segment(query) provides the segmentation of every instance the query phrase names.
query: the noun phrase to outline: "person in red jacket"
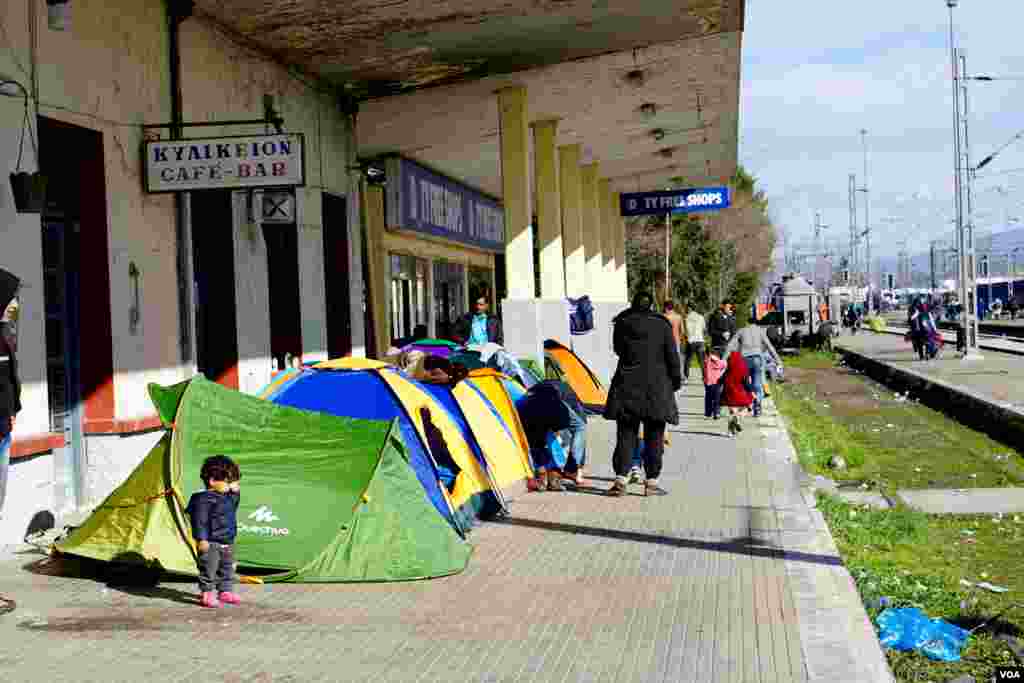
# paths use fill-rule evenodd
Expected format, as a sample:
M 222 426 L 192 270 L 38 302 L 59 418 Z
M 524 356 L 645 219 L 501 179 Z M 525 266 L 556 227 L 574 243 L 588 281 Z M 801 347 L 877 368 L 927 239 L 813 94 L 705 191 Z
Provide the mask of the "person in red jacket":
M 728 427 L 730 435 L 734 436 L 743 430 L 739 420 L 739 415 L 750 408 L 754 401 L 753 388 L 749 367 L 740 353 L 733 351 L 728 358 L 728 365 L 724 377 L 724 388 L 721 403 L 728 408 L 731 416 Z

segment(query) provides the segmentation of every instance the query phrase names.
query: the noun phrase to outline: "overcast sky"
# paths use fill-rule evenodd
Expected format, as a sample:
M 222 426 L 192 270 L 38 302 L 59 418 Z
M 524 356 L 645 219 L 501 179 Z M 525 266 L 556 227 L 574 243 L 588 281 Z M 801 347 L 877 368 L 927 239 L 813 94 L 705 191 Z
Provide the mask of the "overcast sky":
M 769 198 L 776 225 L 797 240 L 810 239 L 816 210 L 829 228 L 823 233 L 847 254 L 849 241 L 848 174 L 856 172 L 858 185 L 864 184 L 861 128 L 867 129 L 868 173 L 873 255 L 895 255 L 903 238 L 911 252 L 926 251 L 929 239 L 951 235 L 953 154 L 948 10 L 944 0 L 874 0 L 811 2 L 748 1 L 744 36 L 740 123 L 740 162 L 757 177 Z M 954 13 L 958 46 L 966 51 L 968 72 L 1016 79 L 970 85 L 970 143 L 974 164 L 1003 145 L 1024 128 L 1024 3 L 1014 0 L 961 0 Z M 1013 143 L 978 174 L 974 201 L 978 228 L 1000 231 L 1008 218 L 1018 217 L 1024 227 L 1024 140 Z M 858 220 L 863 224 L 863 194 L 858 195 Z

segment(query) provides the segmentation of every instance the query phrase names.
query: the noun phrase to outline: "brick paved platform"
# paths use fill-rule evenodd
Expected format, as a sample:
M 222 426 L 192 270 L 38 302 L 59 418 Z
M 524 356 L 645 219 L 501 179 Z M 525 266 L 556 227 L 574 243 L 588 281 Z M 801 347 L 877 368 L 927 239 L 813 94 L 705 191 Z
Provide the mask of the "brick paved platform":
M 612 499 L 601 495 L 610 477 L 610 425 L 598 419 L 591 430 L 593 491 L 527 494 L 512 502 L 511 518 L 479 526 L 471 536 L 476 550 L 466 573 L 440 580 L 388 585 L 282 585 L 241 587 L 244 606 L 216 611 L 193 607 L 193 585 L 169 582 L 154 589 L 116 589 L 90 578 L 54 575 L 45 558 L 25 552 L 0 558 L 0 592 L 18 600 L 18 610 L 0 617 L 0 679 L 7 681 L 541 681 L 631 681 L 796 683 L 807 680 L 877 683 L 891 679 L 876 639 L 819 513 L 808 506 L 786 434 L 773 414 L 749 425 L 736 441 L 723 436 L 725 424 L 703 421 L 701 387 L 691 387 L 679 398 L 684 420 L 672 433 L 662 484 L 671 491 L 669 497 Z

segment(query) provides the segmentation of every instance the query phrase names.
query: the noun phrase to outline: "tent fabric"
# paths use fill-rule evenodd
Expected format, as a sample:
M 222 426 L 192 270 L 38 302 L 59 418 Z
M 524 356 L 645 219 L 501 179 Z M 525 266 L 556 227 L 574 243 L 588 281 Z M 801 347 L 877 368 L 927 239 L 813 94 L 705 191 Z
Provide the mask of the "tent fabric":
M 491 477 L 491 482 L 499 492 L 525 480 L 531 476 L 532 469 L 529 458 L 528 450 L 524 451 L 513 429 L 506 425 L 501 413 L 474 384 L 473 380 L 466 379 L 453 386 L 443 385 L 426 385 L 431 394 L 460 417 L 460 426 L 466 429 L 465 437 L 484 460 Z
M 572 351 L 555 340 L 546 340 L 544 344 L 546 365 L 555 376 L 549 379 L 556 379 L 567 382 L 587 409 L 593 412 L 603 412 L 607 399 L 607 392 L 597 377 L 581 359 Z
M 486 465 L 477 458 L 448 409 L 437 402 L 423 387 L 392 368 L 350 371 L 322 370 L 318 367 L 304 372 L 300 378 L 267 396 L 272 402 L 297 408 L 365 419 L 397 419 L 408 450 L 409 460 L 430 500 L 455 528 L 463 531 L 471 526 L 474 518 L 494 514 L 501 507 L 490 483 Z M 431 440 L 444 445 L 444 456 L 450 456 L 455 466 L 454 483 L 450 491 L 440 482 L 439 463 L 443 459 L 431 451 Z M 424 420 L 424 408 L 429 412 L 429 422 Z
M 391 367 L 388 363 L 382 361 L 360 357 L 341 357 L 316 363 L 313 367 L 321 369 L 358 370 L 377 369 Z
M 172 428 L 134 471 L 82 524 L 55 546 L 61 552 L 110 561 L 128 558 L 172 572 L 195 575 L 194 544 L 182 501 L 202 486 L 198 473 L 205 457 L 219 452 L 237 461 L 244 476 L 235 553 L 239 565 L 263 570 L 268 581 L 334 582 L 407 580 L 447 575 L 464 570 L 472 550 L 432 505 L 408 462 L 408 449 L 397 420 L 371 421 L 292 409 L 247 396 L 197 376 L 182 391 Z M 174 392 L 151 386 L 151 395 L 165 406 Z
M 428 354 L 448 358 L 460 346 L 447 340 L 429 339 L 423 339 L 403 346 L 400 350 L 404 353 L 411 351 L 420 351 Z
M 529 445 L 515 405 L 515 399 L 507 387 L 506 382 L 517 388 L 521 388 L 519 384 L 509 377 L 489 368 L 471 371 L 469 375 L 469 386 L 483 395 L 498 413 L 501 418 L 502 425 L 515 439 L 521 451 L 526 454 L 524 462 L 528 471 L 532 471 L 532 464 L 529 458 Z

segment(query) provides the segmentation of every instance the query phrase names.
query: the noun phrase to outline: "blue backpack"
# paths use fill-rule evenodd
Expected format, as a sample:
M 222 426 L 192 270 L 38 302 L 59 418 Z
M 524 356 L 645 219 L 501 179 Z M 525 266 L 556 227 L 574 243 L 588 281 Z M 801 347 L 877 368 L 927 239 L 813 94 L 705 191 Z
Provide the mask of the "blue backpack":
M 569 298 L 570 308 L 570 331 L 572 335 L 581 335 L 592 331 L 594 327 L 593 306 L 589 296 L 585 295 L 577 299 Z

